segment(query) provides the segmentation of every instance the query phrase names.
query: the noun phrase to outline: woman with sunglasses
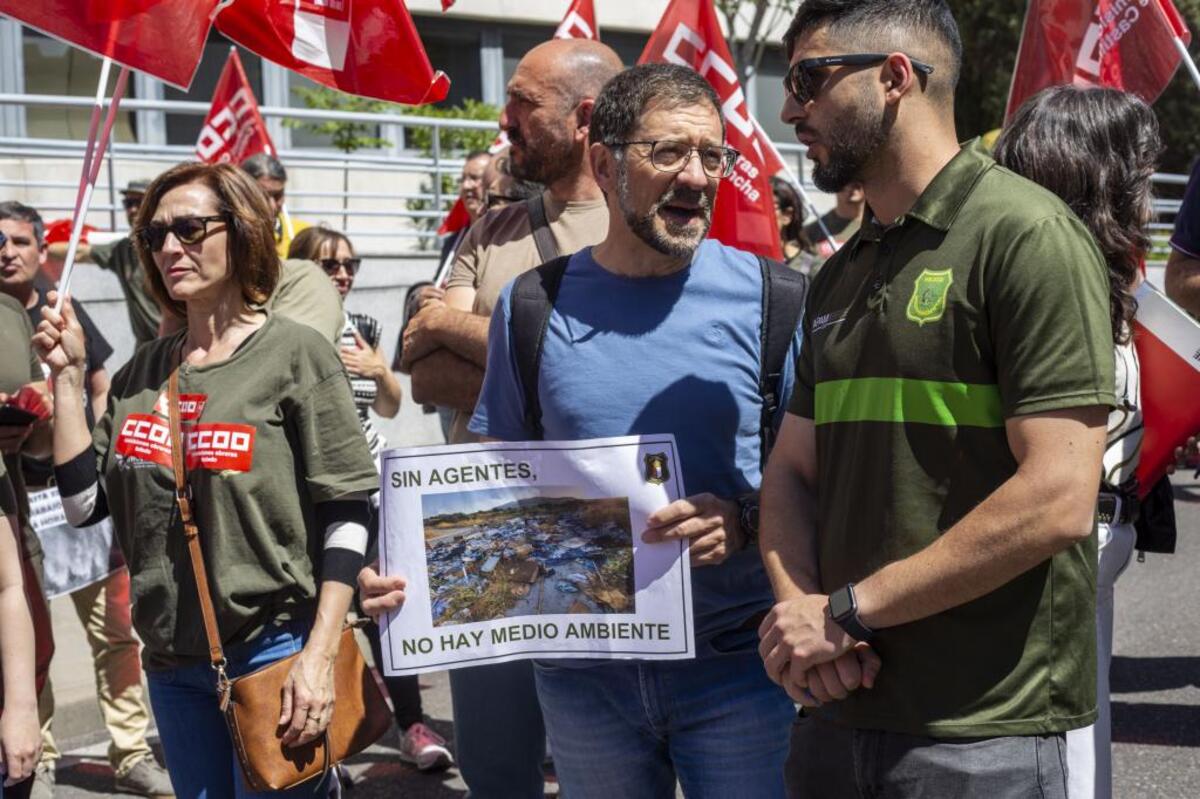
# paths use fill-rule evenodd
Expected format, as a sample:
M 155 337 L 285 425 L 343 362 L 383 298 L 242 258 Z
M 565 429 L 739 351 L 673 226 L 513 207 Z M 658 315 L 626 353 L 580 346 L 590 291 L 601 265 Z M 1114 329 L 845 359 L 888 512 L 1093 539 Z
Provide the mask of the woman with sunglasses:
M 1137 306 L 1132 294 L 1141 279 L 1139 268 L 1151 246 L 1152 179 L 1162 147 L 1156 117 L 1147 105 L 1133 95 L 1111 89 L 1064 86 L 1043 90 L 1020 107 L 996 143 L 996 162 L 1056 193 L 1090 230 L 1108 265 L 1112 330 L 1115 351 L 1117 407 L 1110 411 L 1099 507 L 1101 514 L 1113 495 L 1125 501 L 1114 504 L 1118 518 L 1101 516 L 1098 526 L 1097 613 L 1097 693 L 1099 716 L 1093 726 L 1067 732 L 1068 790 L 1072 799 L 1112 796 L 1111 727 L 1109 672 L 1111 666 L 1115 583 L 1130 562 L 1136 540 L 1133 521 L 1118 509 L 1136 507 L 1136 473 L 1142 441 L 1143 419 L 1140 404 L 1140 369 L 1130 327 Z
M 401 386 L 380 351 L 381 327 L 378 321 L 369 315 L 345 311 L 345 320 L 340 343 L 340 356 L 351 378 L 352 390 L 362 429 L 373 457 L 377 458 L 386 446 L 385 440 L 375 429 L 369 417 L 368 409 L 385 418 L 394 418 L 399 411 L 402 395 Z M 314 261 L 326 272 L 344 303 L 354 283 L 361 261 L 355 254 L 349 239 L 343 233 L 324 227 L 309 227 L 299 232 L 292 241 L 288 251 L 287 258 Z
M 346 311 L 340 353 L 350 379 L 362 429 L 378 465 L 378 457 L 387 444 L 370 422 L 368 408 L 387 418 L 395 417 L 402 399 L 400 386 L 379 350 L 381 327 L 378 321 L 369 315 Z M 444 739 L 425 724 L 422 701 L 417 676 L 385 677 L 385 684 L 392 700 L 394 715 L 401 733 L 400 758 L 422 771 L 445 769 L 454 762 Z M 343 233 L 323 227 L 310 227 L 297 234 L 289 249 L 288 258 L 314 261 L 326 271 L 344 301 L 353 286 L 361 261 L 355 254 L 351 242 Z M 377 663 L 382 662 L 382 652 L 377 625 L 369 625 L 365 630 Z
M 281 793 L 254 794 L 245 786 L 220 706 L 195 579 L 180 520 L 180 505 L 188 501 L 195 517 L 228 675 L 235 678 L 295 653 L 280 704 L 278 734 L 283 748 L 301 747 L 323 735 L 335 702 L 333 669 L 342 627 L 367 543 L 368 495 L 379 483 L 340 360 L 319 332 L 262 309 L 280 275 L 266 199 L 250 178 L 231 165 L 190 164 L 175 166 L 150 184 L 136 221 L 135 244 L 155 295 L 169 312 L 185 319 L 184 329 L 141 346 L 113 380 L 106 414 L 89 433 L 82 405 L 83 336 L 68 302 L 61 315 L 48 306 L 33 341 L 55 380 L 54 462 L 65 513 L 72 525 L 87 525 L 109 513 L 129 565 L 134 626 L 142 641 L 150 695 L 172 783 L 179 796 L 322 796 L 325 780 L 313 780 Z M 167 383 L 177 373 L 187 493 L 176 498 Z

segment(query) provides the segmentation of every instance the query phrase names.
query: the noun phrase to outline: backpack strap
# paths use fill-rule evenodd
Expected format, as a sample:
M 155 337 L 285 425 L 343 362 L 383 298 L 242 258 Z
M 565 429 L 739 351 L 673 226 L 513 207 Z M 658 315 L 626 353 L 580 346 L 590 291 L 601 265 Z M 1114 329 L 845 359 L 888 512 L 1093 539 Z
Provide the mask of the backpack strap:
M 559 256 L 519 276 L 514 282 L 511 297 L 510 337 L 519 375 L 524 392 L 526 425 L 534 440 L 541 440 L 544 436 L 541 420 L 541 410 L 538 392 L 540 365 L 544 340 L 553 306 L 570 256 Z
M 778 262 L 759 255 L 759 261 L 762 274 L 762 308 L 763 318 L 760 337 L 760 377 L 759 390 L 761 401 L 760 436 L 760 464 L 764 469 L 777 432 L 774 421 L 780 402 L 780 381 L 789 349 L 804 308 L 809 285 L 809 277 Z
M 539 193 L 524 202 L 530 219 L 531 231 L 541 262 L 545 263 L 559 256 L 560 252 L 557 243 L 549 226 L 546 213 L 543 194 Z

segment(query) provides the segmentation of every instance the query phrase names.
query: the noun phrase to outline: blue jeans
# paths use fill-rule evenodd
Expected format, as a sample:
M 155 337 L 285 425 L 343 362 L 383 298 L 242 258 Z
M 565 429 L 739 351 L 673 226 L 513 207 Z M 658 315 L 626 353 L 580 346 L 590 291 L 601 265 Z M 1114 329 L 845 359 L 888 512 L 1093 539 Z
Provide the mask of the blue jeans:
M 178 799 L 253 799 L 257 797 L 291 798 L 324 796 L 328 789 L 326 778 L 314 779 L 286 791 L 253 792 L 245 784 L 226 724 L 217 704 L 215 672 L 208 663 L 147 672 L 150 698 L 171 781 Z M 293 621 L 270 627 L 253 640 L 225 648 L 230 677 L 239 676 L 301 651 L 311 623 Z
M 455 734 L 455 746 L 460 772 L 468 788 L 471 799 L 541 799 L 545 796 L 542 766 L 545 755 L 545 733 L 531 664 L 528 660 L 449 670 Z
M 752 651 L 687 661 L 620 661 L 582 668 L 562 667 L 543 660 L 536 663 L 537 686 L 560 784 L 570 799 L 671 799 L 677 778 L 689 799 L 781 799 L 786 795 L 783 773 L 794 706 L 783 690 L 769 681 L 757 653 Z

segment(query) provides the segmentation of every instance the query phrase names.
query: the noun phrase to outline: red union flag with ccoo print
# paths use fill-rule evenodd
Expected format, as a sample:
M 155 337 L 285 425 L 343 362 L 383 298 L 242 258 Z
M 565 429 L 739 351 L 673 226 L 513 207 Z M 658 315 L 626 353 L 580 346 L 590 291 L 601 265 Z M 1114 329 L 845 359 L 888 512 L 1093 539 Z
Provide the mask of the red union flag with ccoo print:
M 0 12 L 42 32 L 117 63 L 149 74 L 183 90 L 188 88 L 201 58 L 211 23 L 210 16 L 219 0 L 0 0 Z
M 554 34 L 554 38 L 575 38 L 600 41 L 599 29 L 596 20 L 593 0 L 572 0 L 562 21 Z
M 1174 460 L 1174 450 L 1200 429 L 1200 404 L 1193 399 L 1200 394 L 1200 325 L 1147 282 L 1143 282 L 1136 293 L 1138 307 L 1134 325 L 1134 340 L 1141 371 L 1141 402 L 1145 426 L 1137 475 L 1140 493 L 1144 496 L 1163 475 Z
M 728 145 L 741 152 L 732 176 L 722 181 L 719 187 L 710 236 L 728 245 L 776 259 L 782 258 L 772 192 L 769 182 L 769 149 L 759 140 L 760 130 L 749 112 L 731 55 L 718 21 L 712 0 L 672 0 L 638 62 L 669 62 L 693 68 L 713 86 L 722 103 Z
M 449 81 L 444 73 L 434 71 L 403 0 L 237 0 L 220 8 L 215 25 L 225 36 L 263 57 L 320 83 L 352 94 L 399 103 L 416 105 L 441 101 L 448 93 Z
M 208 163 L 229 163 L 238 164 L 253 155 L 264 152 L 275 156 L 275 149 L 259 111 L 257 102 L 246 75 L 236 48 L 232 48 L 213 94 L 212 103 L 196 145 L 197 158 Z
M 1182 59 L 1173 41 L 1178 36 L 1186 45 L 1191 39 L 1189 31 L 1170 0 L 1030 0 L 1007 106 L 1007 116 L 1011 116 L 1022 103 L 1040 90 L 1055 85 L 1070 84 L 1107 86 L 1136 94 L 1152 103 L 1166 87 Z

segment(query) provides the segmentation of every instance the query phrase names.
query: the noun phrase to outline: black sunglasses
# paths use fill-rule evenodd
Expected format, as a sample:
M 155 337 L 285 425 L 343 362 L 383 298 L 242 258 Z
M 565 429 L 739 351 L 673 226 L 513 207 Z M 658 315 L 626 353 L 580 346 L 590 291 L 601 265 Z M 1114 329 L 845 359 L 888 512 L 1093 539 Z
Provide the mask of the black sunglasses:
M 137 195 L 135 196 L 129 196 L 122 199 L 122 205 L 126 210 L 137 209 L 141 204 L 143 199 L 143 195 Z
M 163 248 L 168 233 L 173 234 L 181 244 L 188 245 L 197 244 L 209 235 L 209 222 L 225 222 L 227 217 L 220 215 L 211 215 L 209 216 L 187 216 L 175 218 L 170 223 L 152 222 L 136 231 L 137 238 L 152 252 L 158 252 Z
M 486 208 L 491 209 L 506 206 L 510 204 L 524 201 L 527 198 L 516 195 L 512 195 L 495 193 L 488 192 L 486 196 Z
M 359 269 L 362 259 L 358 257 L 352 257 L 340 260 L 332 258 L 315 259 L 328 275 L 332 276 L 336 274 L 339 268 L 344 268 L 349 276 L 353 277 Z
M 881 63 L 887 60 L 891 54 L 875 53 L 860 53 L 802 59 L 791 66 L 784 78 L 785 90 L 792 95 L 799 104 L 803 105 L 815 98 L 828 78 L 828 74 L 822 71 L 830 67 L 843 66 L 863 67 Z M 914 70 L 924 75 L 931 75 L 934 71 L 934 66 L 909 58 Z

